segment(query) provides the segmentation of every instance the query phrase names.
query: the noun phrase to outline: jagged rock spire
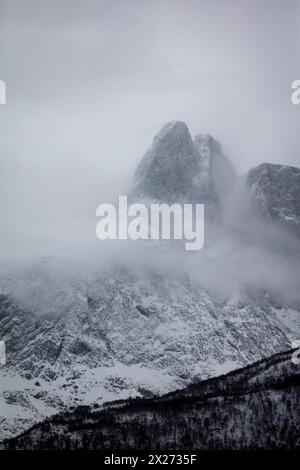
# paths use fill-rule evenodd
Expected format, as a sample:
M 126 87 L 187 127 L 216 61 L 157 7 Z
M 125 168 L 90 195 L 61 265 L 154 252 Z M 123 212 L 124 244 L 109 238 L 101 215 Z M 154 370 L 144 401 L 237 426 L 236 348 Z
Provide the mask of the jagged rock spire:
M 151 146 L 137 168 L 135 176 L 135 185 L 131 193 L 132 198 L 144 198 L 153 199 L 165 202 L 176 202 L 181 203 L 185 202 L 204 203 L 209 205 L 211 210 L 217 210 L 230 189 L 235 178 L 235 172 L 230 162 L 222 153 L 221 145 L 212 136 L 200 134 L 193 141 L 185 123 L 178 121 L 171 121 L 162 127 L 161 131 L 156 135 Z

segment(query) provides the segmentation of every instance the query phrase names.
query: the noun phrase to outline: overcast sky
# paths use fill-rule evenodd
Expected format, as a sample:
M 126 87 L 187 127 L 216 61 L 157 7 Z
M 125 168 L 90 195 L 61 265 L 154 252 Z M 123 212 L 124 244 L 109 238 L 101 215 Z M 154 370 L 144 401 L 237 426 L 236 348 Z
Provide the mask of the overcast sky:
M 198 133 L 211 133 L 220 143 L 240 174 L 263 161 L 300 165 L 300 107 L 291 103 L 291 81 L 300 78 L 300 2 L 296 0 L 53 0 L 0 0 L 0 78 L 7 83 L 7 106 L 0 106 L 0 200 L 2 240 L 0 254 L 17 254 L 38 246 L 42 253 L 52 243 L 79 237 L 75 230 L 86 221 L 86 233 L 94 235 L 96 206 L 113 195 L 124 191 L 137 163 L 151 144 L 154 135 L 166 121 L 177 119 L 186 122 L 193 136 Z

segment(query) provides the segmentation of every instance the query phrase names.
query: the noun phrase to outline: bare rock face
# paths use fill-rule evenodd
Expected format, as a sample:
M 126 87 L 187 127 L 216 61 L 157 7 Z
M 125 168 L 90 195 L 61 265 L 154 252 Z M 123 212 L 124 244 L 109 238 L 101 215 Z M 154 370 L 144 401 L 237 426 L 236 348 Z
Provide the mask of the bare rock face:
M 247 183 L 256 200 L 262 215 L 267 218 L 278 222 L 283 226 L 289 229 L 300 237 L 300 169 L 292 166 L 264 163 L 248 171 L 246 178 Z
M 185 122 L 173 121 L 164 126 L 154 139 L 153 144 L 144 157 L 138 167 L 135 176 L 135 185 L 130 197 L 142 199 L 152 199 L 170 203 L 201 203 L 206 204 L 211 216 L 217 216 L 221 206 L 231 188 L 235 178 L 235 172 L 230 162 L 223 154 L 220 144 L 209 135 L 197 135 L 193 141 Z
M 200 158 L 200 163 L 198 173 L 196 177 L 197 185 L 199 187 L 201 195 L 208 194 L 213 194 L 213 196 L 217 202 L 220 210 L 222 209 L 227 200 L 228 197 L 236 180 L 236 174 L 233 166 L 229 160 L 224 155 L 220 143 L 211 136 L 209 135 L 198 134 L 194 140 L 194 144 Z
M 152 145 L 139 165 L 136 172 L 135 177 L 136 184 L 134 191 L 137 196 L 146 197 L 171 202 L 177 197 L 183 197 L 188 195 L 191 189 L 192 180 L 198 165 L 197 155 L 187 126 L 181 122 L 175 121 L 167 124 L 161 130 L 155 137 Z

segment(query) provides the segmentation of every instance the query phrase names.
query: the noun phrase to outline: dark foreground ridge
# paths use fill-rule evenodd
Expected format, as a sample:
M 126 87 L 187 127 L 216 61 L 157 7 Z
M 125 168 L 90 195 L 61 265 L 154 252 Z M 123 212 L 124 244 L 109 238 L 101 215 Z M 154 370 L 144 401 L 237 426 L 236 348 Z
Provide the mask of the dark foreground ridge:
M 71 412 L 59 414 L 33 427 L 19 436 L 4 442 L 4 448 L 9 449 L 134 449 L 194 450 L 217 449 L 300 449 L 300 366 L 292 363 L 292 351 L 287 351 L 219 377 L 193 384 L 186 388 L 161 397 L 113 402 L 98 408 L 80 406 Z

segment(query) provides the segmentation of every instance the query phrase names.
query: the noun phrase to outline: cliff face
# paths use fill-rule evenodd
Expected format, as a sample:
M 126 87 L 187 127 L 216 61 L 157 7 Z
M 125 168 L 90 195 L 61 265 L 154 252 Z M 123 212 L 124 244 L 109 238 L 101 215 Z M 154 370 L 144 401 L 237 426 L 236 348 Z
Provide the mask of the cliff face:
M 257 201 L 258 206 L 263 217 L 279 222 L 280 225 L 294 233 L 300 238 L 300 169 L 298 168 L 285 165 L 280 165 L 264 163 L 249 171 L 246 178 L 247 185 Z
M 234 169 L 230 162 L 223 154 L 220 144 L 208 135 L 197 135 L 193 141 L 186 124 L 178 121 L 172 121 L 164 126 L 154 139 L 152 146 L 147 152 L 138 167 L 135 176 L 135 184 L 130 196 L 135 199 L 157 200 L 162 202 L 191 203 L 202 203 L 206 205 L 206 211 L 210 218 L 219 218 L 219 209 L 229 193 L 236 178 Z

